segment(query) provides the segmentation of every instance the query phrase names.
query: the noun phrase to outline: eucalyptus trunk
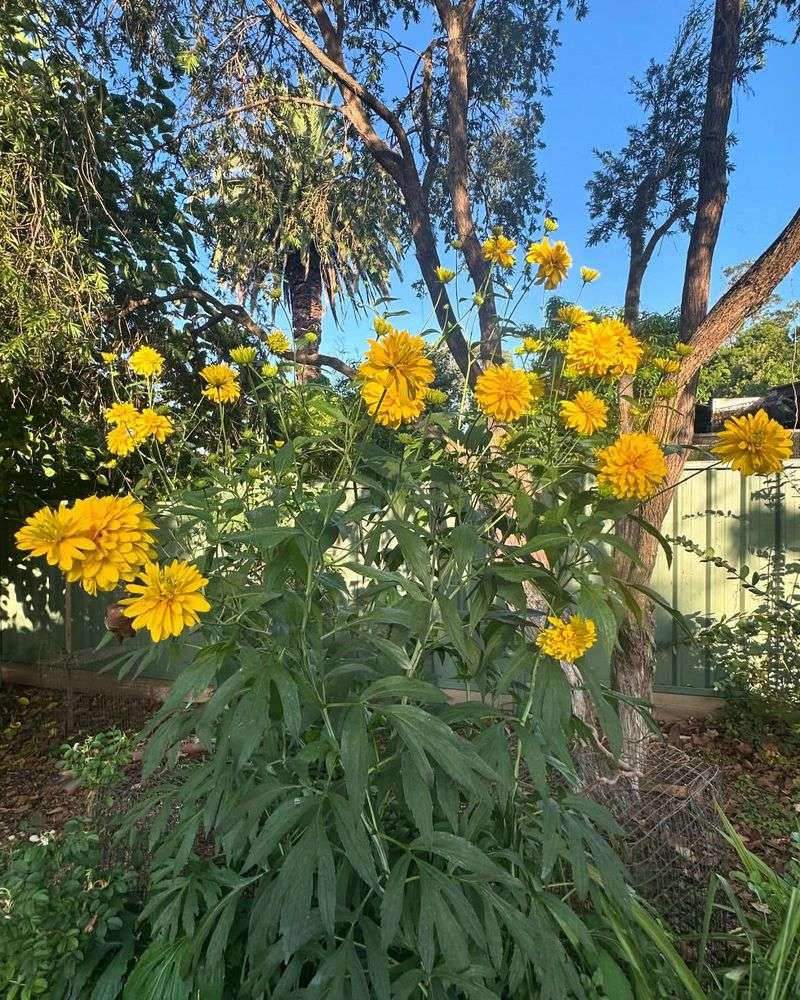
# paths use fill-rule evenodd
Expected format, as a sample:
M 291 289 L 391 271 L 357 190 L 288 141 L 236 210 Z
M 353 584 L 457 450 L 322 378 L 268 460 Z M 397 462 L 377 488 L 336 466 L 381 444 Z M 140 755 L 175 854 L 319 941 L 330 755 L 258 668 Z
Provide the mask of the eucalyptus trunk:
M 292 316 L 292 330 L 298 359 L 297 380 L 305 383 L 319 374 L 318 362 L 322 331 L 323 305 L 323 286 L 320 257 L 316 249 L 312 244 L 306 261 L 299 252 L 291 253 L 287 259 L 284 275 Z M 312 344 L 305 341 L 306 334 L 313 334 L 317 339 Z

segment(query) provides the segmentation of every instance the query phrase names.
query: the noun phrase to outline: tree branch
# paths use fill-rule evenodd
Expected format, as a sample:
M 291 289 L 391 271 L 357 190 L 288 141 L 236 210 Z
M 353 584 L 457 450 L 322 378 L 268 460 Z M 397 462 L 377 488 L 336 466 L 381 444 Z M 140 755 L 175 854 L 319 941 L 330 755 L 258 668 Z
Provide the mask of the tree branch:
M 241 305 L 224 303 L 212 294 L 197 286 L 185 286 L 169 294 L 140 299 L 130 300 L 114 314 L 118 317 L 123 317 L 140 308 L 188 300 L 198 302 L 210 316 L 210 320 L 203 324 L 202 329 L 206 329 L 227 319 L 243 328 L 260 340 L 265 342 L 269 333 Z M 305 355 L 302 350 L 298 352 L 287 352 L 278 356 L 285 360 L 312 367 L 328 367 L 348 378 L 354 378 L 357 369 L 336 357 L 322 354 Z
M 276 0 L 265 0 L 266 4 L 276 19 L 300 44 L 339 84 L 345 99 L 345 112 L 358 130 L 368 147 L 392 176 L 396 176 L 396 172 L 406 159 L 414 160 L 407 136 L 398 118 L 380 99 L 365 88 L 345 67 L 341 48 L 336 31 L 319 0 L 306 0 L 306 4 L 316 19 L 326 45 L 325 51 L 288 14 Z M 403 155 L 396 153 L 375 131 L 366 114 L 363 105 L 367 106 L 388 125 L 397 139 Z
M 696 331 L 690 343 L 695 350 L 683 363 L 680 376 L 681 382 L 688 382 L 711 357 L 730 335 L 738 329 L 745 320 L 765 304 L 776 287 L 800 260 L 800 208 L 775 240 L 717 302 Z
M 343 107 L 324 101 L 285 94 L 287 95 L 274 95 L 228 109 L 219 114 L 202 119 L 196 122 L 187 123 L 176 134 L 176 139 L 179 141 L 187 131 L 195 130 L 209 124 L 266 106 L 277 103 L 292 103 L 312 107 L 322 108 L 343 114 Z

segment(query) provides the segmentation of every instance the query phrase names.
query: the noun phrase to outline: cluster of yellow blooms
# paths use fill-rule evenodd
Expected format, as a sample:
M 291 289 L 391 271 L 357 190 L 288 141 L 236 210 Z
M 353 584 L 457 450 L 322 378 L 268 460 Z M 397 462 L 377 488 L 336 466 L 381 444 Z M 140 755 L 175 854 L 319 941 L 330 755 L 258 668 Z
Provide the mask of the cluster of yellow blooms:
M 626 324 L 616 318 L 606 318 L 598 322 L 589 320 L 575 327 L 570 331 L 565 352 L 567 373 L 571 375 L 602 377 L 618 377 L 623 374 L 634 374 L 640 364 L 644 351 L 643 345 L 633 336 Z
M 151 438 L 162 443 L 175 431 L 171 418 L 149 407 L 139 411 L 129 402 L 117 402 L 105 411 L 105 419 L 111 427 L 106 437 L 108 450 L 114 455 L 123 456 L 130 454 L 143 442 Z
M 403 422 L 419 418 L 425 407 L 426 393 L 435 377 L 434 364 L 424 355 L 425 343 L 422 338 L 394 328 L 385 320 L 381 320 L 381 326 L 386 332 L 376 340 L 370 340 L 366 357 L 358 370 L 362 398 L 371 416 L 384 426 L 397 427 Z
M 206 365 L 200 372 L 201 379 L 207 383 L 201 394 L 213 402 L 220 404 L 235 402 L 240 397 L 241 389 L 236 372 L 225 363 Z
M 207 582 L 193 565 L 176 560 L 161 568 L 153 561 L 155 526 L 141 503 L 132 497 L 90 496 L 56 508 L 44 507 L 28 518 L 16 535 L 17 547 L 32 556 L 45 558 L 48 564 L 60 568 L 69 583 L 79 583 L 90 594 L 113 590 L 124 582 L 131 596 L 119 602 L 127 607 L 134 629 L 148 628 L 154 641 L 180 633 L 185 627 L 198 624 L 198 613 L 210 610 L 210 604 L 200 592 Z
M 545 654 L 562 661 L 574 662 L 592 647 L 596 640 L 596 627 L 593 621 L 574 614 L 568 621 L 555 617 L 547 617 L 549 627 L 540 631 L 537 636 L 536 643 Z
M 16 535 L 17 546 L 22 550 L 46 559 L 49 565 L 56 566 L 65 573 L 69 582 L 79 582 L 89 594 L 114 589 L 121 581 L 133 578 L 138 570 L 152 558 L 154 525 L 140 502 L 131 497 L 105 497 L 92 496 L 75 501 L 72 506 L 63 505 L 54 510 L 46 506 L 27 519 Z

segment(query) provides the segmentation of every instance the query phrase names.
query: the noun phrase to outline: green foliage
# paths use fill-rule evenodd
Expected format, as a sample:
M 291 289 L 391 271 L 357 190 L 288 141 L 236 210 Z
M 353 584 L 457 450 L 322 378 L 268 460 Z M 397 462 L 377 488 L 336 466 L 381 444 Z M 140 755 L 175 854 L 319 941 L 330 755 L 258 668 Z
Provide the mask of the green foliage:
M 688 996 L 701 994 L 657 921 L 636 905 L 609 842 L 618 830 L 604 810 L 582 796 L 569 744 L 591 736 L 571 714 L 571 691 L 561 666 L 538 652 L 532 627 L 543 620 L 525 594 L 531 583 L 558 613 L 576 609 L 597 622 L 602 659 L 608 660 L 623 610 L 635 602 L 600 545 L 625 545 L 609 526 L 631 507 L 584 490 L 581 462 L 555 464 L 557 447 L 519 456 L 544 488 L 533 497 L 490 446 L 491 433 L 482 417 L 436 412 L 388 451 L 376 443 L 359 405 L 321 386 L 278 385 L 278 400 L 311 392 L 336 419 L 333 437 L 297 437 L 243 461 L 235 430 L 213 465 L 203 458 L 205 486 L 176 492 L 159 507 L 171 551 L 188 552 L 208 578 L 212 612 L 173 652 L 189 658 L 150 732 L 144 758 L 145 777 L 168 766 L 182 740 L 198 738 L 208 756 L 160 783 L 125 818 L 125 833 L 153 850 L 152 878 L 145 912 L 149 941 L 126 985 L 131 996 L 218 997 L 572 997 L 674 997 L 682 980 Z M 582 674 L 614 748 L 620 747 L 620 729 L 608 694 L 587 670 Z M 127 655 L 126 669 L 137 669 L 173 644 L 161 643 Z M 465 686 L 477 699 L 450 704 L 441 689 L 448 684 Z M 318 448 L 339 458 L 323 480 L 315 473 Z
M 687 228 L 691 217 L 697 180 L 697 149 L 705 98 L 708 51 L 708 9 L 704 4 L 696 3 L 681 24 L 672 51 L 665 62 L 650 61 L 642 78 L 632 80 L 632 95 L 644 114 L 642 121 L 628 127 L 628 142 L 619 152 L 597 151 L 600 167 L 587 184 L 589 213 L 594 222 L 589 234 L 589 245 L 605 242 L 617 235 L 629 241 L 634 257 L 644 252 L 646 238 L 660 226 Z
M 120 995 L 124 974 L 134 952 L 134 912 L 129 908 L 135 877 L 118 867 L 103 869 L 98 837 L 79 820 L 70 821 L 61 834 L 32 835 L 27 843 L 15 847 L 0 856 L 0 989 L 5 1000 L 29 1000 L 39 997 L 49 1000 L 111 1000 Z
M 174 106 L 168 97 L 169 81 L 128 78 L 116 91 L 74 54 L 72 43 L 80 30 L 67 11 L 50 20 L 37 5 L 10 3 L 0 12 L 0 405 L 6 415 L 0 433 L 0 476 L 14 481 L 14 491 L 4 491 L 0 511 L 16 517 L 55 495 L 74 495 L 95 485 L 99 434 L 91 427 L 104 402 L 95 359 L 98 347 L 137 340 L 139 327 L 133 317 L 112 328 L 107 322 L 114 306 L 134 295 L 146 298 L 176 281 L 179 274 L 195 279 L 193 233 L 179 207 L 180 193 L 167 152 Z M 172 329 L 155 309 L 136 314 L 154 339 Z
M 239 288 L 255 305 L 263 295 L 269 307 L 269 292 L 283 282 L 290 258 L 297 258 L 301 271 L 317 270 L 332 306 L 341 294 L 357 305 L 365 295 L 385 294 L 390 273 L 397 265 L 401 242 L 405 242 L 403 217 L 387 176 L 367 153 L 352 150 L 341 116 L 328 104 L 331 95 L 308 84 L 285 88 L 263 81 L 259 90 L 261 105 L 257 117 L 216 122 L 212 128 L 196 133 L 190 153 L 197 192 L 191 202 L 204 223 L 207 237 L 213 248 L 212 264 L 224 283 Z
M 122 769 L 131 759 L 132 741 L 127 735 L 119 730 L 113 729 L 85 738 L 83 742 L 64 745 L 61 750 L 61 761 L 64 768 L 70 771 L 88 788 L 97 789 L 115 784 L 122 774 Z
M 785 874 L 779 874 L 749 850 L 726 817 L 721 813 L 724 834 L 736 854 L 741 869 L 733 873 L 732 881 L 717 875 L 712 882 L 706 912 L 706 929 L 715 906 L 723 907 L 737 928 L 726 940 L 735 955 L 731 965 L 710 970 L 716 988 L 711 995 L 717 1000 L 750 1000 L 755 997 L 770 1000 L 788 1000 L 800 994 L 800 834 L 794 834 L 795 856 Z M 701 941 L 699 966 L 706 957 L 705 948 L 713 936 L 706 930 Z
M 714 396 L 721 397 L 752 396 L 760 395 L 775 386 L 797 381 L 797 347 L 796 340 L 797 308 L 791 305 L 786 307 L 777 307 L 748 324 L 730 343 L 720 349 L 701 370 L 698 388 L 698 398 L 705 401 Z

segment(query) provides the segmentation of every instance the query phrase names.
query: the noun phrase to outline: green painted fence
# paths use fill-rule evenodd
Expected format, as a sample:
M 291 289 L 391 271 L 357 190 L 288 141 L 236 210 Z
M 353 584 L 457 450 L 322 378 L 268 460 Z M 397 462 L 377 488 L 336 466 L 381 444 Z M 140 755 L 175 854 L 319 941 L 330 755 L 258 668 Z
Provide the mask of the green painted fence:
M 745 480 L 737 473 L 705 463 L 689 463 L 663 528 L 665 535 L 684 537 L 700 552 L 711 550 L 738 568 L 746 566 L 765 575 L 776 570 L 783 560 L 796 561 L 800 550 L 800 461 L 794 460 L 780 477 Z M 34 663 L 53 662 L 64 653 L 63 582 L 59 572 L 48 569 L 40 560 L 24 561 L 15 553 L 10 529 L 0 531 L 0 660 Z M 671 569 L 662 553 L 653 579 L 653 588 L 685 615 L 713 616 L 747 610 L 756 600 L 722 570 L 701 562 L 697 554 L 675 544 Z M 700 694 L 713 688 L 713 667 L 681 640 L 681 632 L 667 613 L 658 611 L 656 636 L 658 648 L 657 686 L 660 690 Z M 79 652 L 80 666 L 101 668 L 108 664 L 109 646 L 98 656 L 91 652 L 105 634 L 103 617 L 106 601 L 88 596 L 76 586 L 73 590 L 73 649 Z M 164 663 L 144 671 L 151 677 L 174 677 L 175 664 Z
M 653 577 L 652 588 L 686 616 L 711 618 L 749 611 L 760 601 L 725 571 L 709 561 L 702 563 L 697 553 L 713 554 L 740 570 L 758 571 L 764 579 L 773 573 L 774 582 L 788 592 L 796 587 L 797 577 L 780 570 L 797 561 L 800 550 L 800 462 L 792 460 L 781 475 L 745 479 L 736 472 L 704 462 L 688 463 L 662 530 L 668 537 L 685 539 L 694 551 L 674 542 L 671 568 L 662 554 Z M 701 653 L 681 641 L 682 630 L 665 611 L 657 611 L 656 634 L 658 657 L 656 680 L 658 690 L 698 694 L 709 693 L 713 686 L 713 665 Z

